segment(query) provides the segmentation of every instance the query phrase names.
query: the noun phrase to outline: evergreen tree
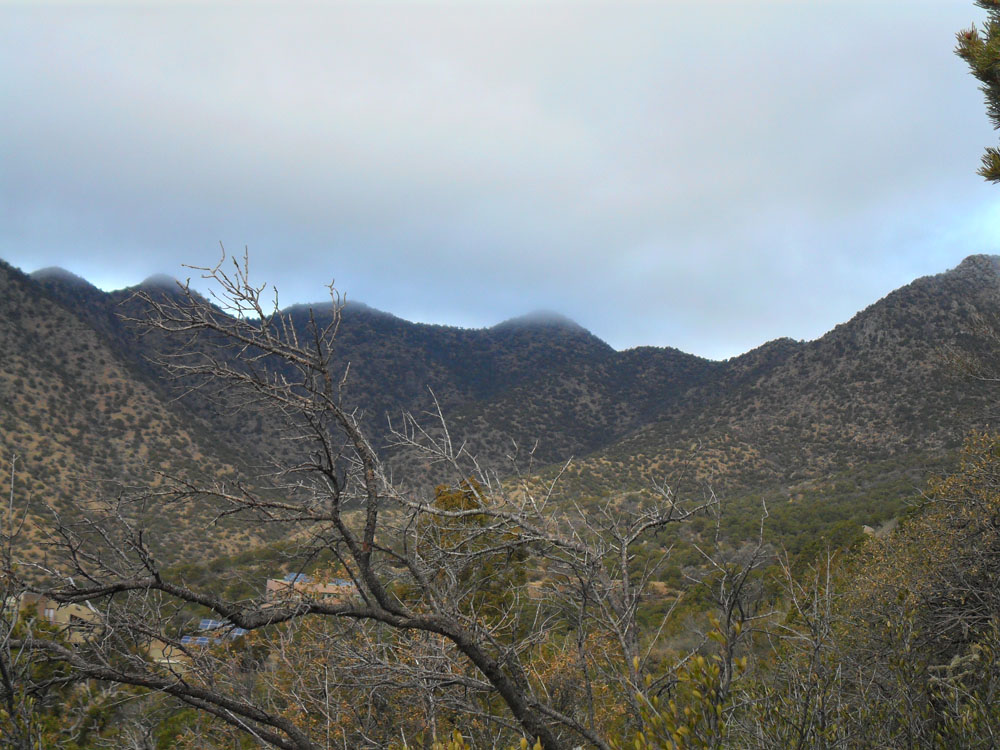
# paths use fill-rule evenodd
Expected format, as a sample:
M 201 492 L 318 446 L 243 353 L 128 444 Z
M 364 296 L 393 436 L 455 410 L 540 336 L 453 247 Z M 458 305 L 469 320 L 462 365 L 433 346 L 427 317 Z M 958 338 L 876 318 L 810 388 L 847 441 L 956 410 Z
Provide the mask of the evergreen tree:
M 979 27 L 973 26 L 958 33 L 956 53 L 967 62 L 973 75 L 981 82 L 981 88 L 985 97 L 988 116 L 996 129 L 1000 129 L 1000 0 L 976 0 L 975 4 L 987 11 L 987 20 Z M 988 180 L 995 183 L 1000 182 L 1000 149 L 993 147 L 987 147 L 982 158 L 982 166 L 977 172 Z

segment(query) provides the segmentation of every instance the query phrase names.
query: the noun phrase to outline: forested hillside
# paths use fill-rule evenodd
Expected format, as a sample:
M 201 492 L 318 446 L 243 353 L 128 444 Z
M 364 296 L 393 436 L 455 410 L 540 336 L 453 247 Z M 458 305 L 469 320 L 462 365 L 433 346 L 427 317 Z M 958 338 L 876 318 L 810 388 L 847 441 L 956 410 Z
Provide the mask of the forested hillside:
M 675 472 L 681 465 L 698 479 L 729 489 L 771 485 L 793 491 L 797 484 L 873 462 L 906 462 L 907 456 L 940 453 L 957 447 L 970 427 L 988 428 L 999 416 L 990 387 L 967 376 L 958 360 L 990 349 L 991 342 L 974 333 L 1000 309 L 1000 274 L 995 257 L 973 256 L 948 273 L 919 279 L 882 299 L 815 341 L 776 340 L 723 364 L 717 377 L 703 382 L 639 430 L 576 467 L 582 477 L 607 472 L 607 481 L 587 479 L 599 488 L 626 470 L 637 476 Z
M 989 345 L 972 334 L 981 315 L 988 319 L 1000 308 L 1000 278 L 995 257 L 973 256 L 951 271 L 916 281 L 884 298 L 814 342 L 774 341 L 726 362 L 712 362 L 671 349 L 646 347 L 617 352 L 572 322 L 552 315 L 511 320 L 488 329 L 463 329 L 412 323 L 354 302 L 345 307 L 332 359 L 334 370 L 347 376 L 343 395 L 378 448 L 398 463 L 400 479 L 427 489 L 439 480 L 429 468 L 388 451 L 390 421 L 409 411 L 433 428 L 436 398 L 452 433 L 487 464 L 509 474 L 506 457 L 517 452 L 523 468 L 536 471 L 574 459 L 563 481 L 569 495 L 597 498 L 646 488 L 660 479 L 713 488 L 735 498 L 761 493 L 819 503 L 826 492 L 861 501 L 880 480 L 860 482 L 852 491 L 834 487 L 845 472 L 863 476 L 863 465 L 880 466 L 880 475 L 895 486 L 916 486 L 927 469 L 956 448 L 969 427 L 989 427 L 995 411 L 988 387 L 962 374 L 954 354 L 975 352 Z M 225 395 L 201 390 L 185 393 L 182 383 L 168 383 L 156 362 L 189 340 L 145 332 L 122 318 L 142 318 L 144 313 L 132 290 L 108 293 L 51 268 L 30 279 L 5 266 L 3 276 L 19 290 L 4 300 L 11 321 L 32 321 L 8 328 L 8 371 L 27 373 L 20 359 L 33 356 L 32 382 L 45 391 L 59 391 L 47 382 L 74 367 L 91 375 L 102 358 L 141 399 L 161 410 L 147 423 L 154 427 L 180 419 L 184 430 L 164 429 L 178 442 L 185 430 L 193 431 L 217 464 L 256 467 L 291 458 L 295 449 L 282 439 L 283 421 L 261 405 L 238 408 Z M 134 433 L 104 436 L 105 426 L 129 417 L 123 395 L 119 404 L 86 411 L 86 399 L 73 401 L 93 451 L 121 451 L 124 460 L 113 462 L 119 477 L 139 456 Z M 43 427 L 71 417 L 55 400 L 23 398 L 38 414 L 14 432 L 25 445 L 48 438 Z M 330 320 L 329 303 L 289 308 L 289 318 L 302 330 L 312 309 L 318 322 Z M 170 297 L 178 292 L 175 282 L 160 277 L 135 288 Z M 97 477 L 101 467 L 85 456 L 67 462 Z M 84 345 L 94 347 L 95 357 L 60 358 Z M 29 338 L 31 332 L 51 331 L 49 346 Z M 23 448 L 25 461 L 41 462 L 40 456 Z
M 0 349 L 0 465 L 5 478 L 11 479 L 19 508 L 30 508 L 28 532 L 36 544 L 36 557 L 45 553 L 45 531 L 52 527 L 53 513 L 77 520 L 82 510 L 95 510 L 102 501 L 112 502 L 126 488 L 158 485 L 160 472 L 189 477 L 233 479 L 240 458 L 236 450 L 213 439 L 212 428 L 200 417 L 170 401 L 163 386 L 122 355 L 112 339 L 16 269 L 0 264 Z M 212 555 L 264 540 L 258 533 L 230 526 L 225 535 L 210 542 L 198 530 L 213 521 L 210 513 L 192 515 L 182 509 L 177 518 L 167 520 L 155 507 L 144 519 L 155 531 L 154 548 L 170 558 Z
M 994 258 L 972 257 L 955 270 L 902 288 L 815 342 L 779 341 L 720 364 L 661 349 L 618 353 L 564 319 L 528 319 L 477 332 L 417 325 L 360 307 L 234 316 L 195 293 L 157 279 L 113 296 L 52 270 L 36 281 L 5 268 L 7 371 L 8 451 L 44 457 L 17 463 L 0 549 L 6 564 L 0 595 L 17 605 L 2 652 L 8 735 L 50 743 L 67 731 L 77 747 L 142 740 L 164 749 L 265 741 L 277 747 L 433 748 L 506 747 L 655 747 L 853 746 L 859 732 L 890 747 L 905 738 L 978 747 L 996 722 L 988 694 L 997 646 L 994 591 L 997 439 L 974 433 L 955 472 L 953 454 L 969 424 L 988 424 L 991 390 L 957 368 L 992 348 L 976 331 L 997 306 L 998 266 Z M 499 435 L 524 443 L 535 438 L 537 412 L 597 448 L 564 471 L 501 475 Z M 431 380 L 449 428 L 422 430 L 419 413 L 393 433 L 360 409 L 365 397 L 400 415 L 429 407 L 419 378 Z M 232 310 L 263 310 L 260 287 L 216 271 L 217 297 Z M 926 482 L 928 466 L 951 468 L 951 477 Z M 46 677 L 50 663 L 68 671 L 68 681 Z M 864 539 L 861 524 L 891 521 Z M 26 509 L 30 523 L 22 529 L 13 520 Z

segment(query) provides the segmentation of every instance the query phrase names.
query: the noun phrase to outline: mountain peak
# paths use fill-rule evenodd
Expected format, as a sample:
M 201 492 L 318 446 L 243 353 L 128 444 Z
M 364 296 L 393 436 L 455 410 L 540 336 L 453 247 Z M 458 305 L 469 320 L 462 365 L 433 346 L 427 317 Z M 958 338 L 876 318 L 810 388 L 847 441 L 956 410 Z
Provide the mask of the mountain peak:
M 583 327 L 568 317 L 554 311 L 541 309 L 506 320 L 494 326 L 493 329 L 518 328 L 551 328 L 566 329 L 579 332 L 588 332 Z
M 85 279 L 61 267 L 55 266 L 50 266 L 35 271 L 30 274 L 31 278 L 39 282 L 53 281 L 73 286 L 94 287 L 91 283 Z
M 141 288 L 152 288 L 165 289 L 171 291 L 176 290 L 178 282 L 175 278 L 168 275 L 160 273 L 149 276 L 138 285 Z
M 1000 256 L 996 255 L 977 254 L 968 256 L 957 266 L 949 272 L 953 274 L 986 273 L 994 275 L 1000 275 Z
M 364 303 L 353 300 L 343 300 L 343 314 L 350 317 L 359 316 L 384 319 L 403 320 L 394 314 L 375 308 Z M 282 313 L 296 315 L 306 315 L 311 309 L 319 316 L 329 315 L 334 303 L 329 299 L 314 303 L 294 303 L 281 309 Z

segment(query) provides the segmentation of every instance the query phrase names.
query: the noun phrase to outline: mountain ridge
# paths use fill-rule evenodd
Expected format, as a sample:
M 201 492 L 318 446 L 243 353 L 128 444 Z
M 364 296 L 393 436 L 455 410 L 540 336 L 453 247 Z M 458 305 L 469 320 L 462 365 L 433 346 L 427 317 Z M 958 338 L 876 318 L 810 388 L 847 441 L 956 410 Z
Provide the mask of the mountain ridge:
M 360 314 L 391 318 L 415 326 L 425 326 L 438 329 L 469 331 L 485 331 L 498 329 L 543 327 L 562 328 L 588 334 L 612 350 L 621 353 L 633 350 L 657 350 L 670 349 L 684 351 L 668 345 L 640 344 L 617 350 L 598 336 L 568 316 L 553 310 L 542 308 L 509 318 L 491 325 L 476 327 L 465 327 L 425 321 L 412 321 L 396 314 L 353 299 L 344 300 L 344 313 L 351 316 Z M 84 278 L 60 266 L 50 266 L 25 274 L 31 278 L 48 285 L 84 286 L 95 291 L 121 299 L 123 294 L 146 288 L 172 290 L 182 283 L 167 273 L 152 274 L 138 284 L 104 292 Z M 953 268 L 916 278 L 901 288 L 946 276 L 956 279 L 973 280 L 984 273 L 996 275 L 1000 284 L 1000 255 L 974 254 L 965 258 Z M 784 335 L 765 341 L 742 353 L 718 360 L 691 354 L 707 361 L 723 362 L 737 359 L 776 342 L 807 343 L 820 339 L 848 322 L 844 321 L 813 339 L 795 339 Z M 279 308 L 282 313 L 300 313 L 311 309 L 320 310 L 331 305 L 329 300 L 305 303 L 297 302 Z M 894 290 L 866 307 L 872 307 L 899 290 Z M 864 309 L 853 316 L 863 313 Z
M 971 256 L 951 270 L 917 279 L 880 299 L 811 342 L 780 337 L 726 361 L 709 360 L 668 347 L 634 347 L 620 352 L 565 317 L 522 316 L 488 328 L 468 329 L 411 322 L 352 301 L 345 310 L 333 366 L 340 372 L 350 367 L 347 404 L 363 409 L 362 422 L 375 443 L 416 487 L 434 486 L 434 473 L 391 452 L 387 418 L 402 411 L 426 414 L 440 405 L 452 431 L 490 466 L 502 466 L 513 445 L 535 446 L 534 467 L 575 459 L 565 475 L 568 489 L 596 497 L 639 489 L 653 478 L 679 476 L 732 493 L 766 490 L 795 496 L 797 488 L 871 462 L 905 462 L 907 457 L 940 456 L 955 448 L 969 428 L 993 425 L 990 389 L 958 376 L 943 354 L 950 348 L 983 349 L 973 333 L 977 317 L 1000 313 L 1000 257 Z M 32 278 L 0 262 L 0 279 L 19 290 L 3 299 L 8 344 L 26 368 L 33 350 L 52 350 L 31 368 L 32 379 L 66 390 L 76 368 L 81 379 L 99 388 L 94 361 L 103 360 L 115 373 L 111 411 L 89 426 L 73 422 L 76 439 L 112 443 L 122 469 L 143 472 L 128 455 L 143 434 L 106 426 L 130 416 L 129 388 L 148 403 L 149 420 L 191 433 L 184 443 L 221 473 L 247 473 L 273 459 L 290 460 L 282 424 L 266 411 L 238 410 L 233 403 L 195 393 L 180 396 L 164 381 L 155 361 L 170 351 L 171 342 L 158 335 L 142 336 L 119 315 L 142 317 L 133 288 L 108 293 L 51 270 Z M 11 429 L 33 434 L 32 444 L 43 445 L 47 425 L 60 425 L 59 403 L 41 398 L 44 386 Z M 57 349 L 76 350 L 63 331 L 88 342 L 94 362 L 77 353 L 70 363 L 60 363 Z M 285 309 L 297 327 L 305 326 L 310 307 L 298 304 Z M 20 400 L 9 371 L 2 397 Z M 62 440 L 58 454 L 72 464 L 72 446 Z M 85 457 L 79 462 L 96 473 L 101 467 Z M 313 308 L 321 323 L 331 313 Z

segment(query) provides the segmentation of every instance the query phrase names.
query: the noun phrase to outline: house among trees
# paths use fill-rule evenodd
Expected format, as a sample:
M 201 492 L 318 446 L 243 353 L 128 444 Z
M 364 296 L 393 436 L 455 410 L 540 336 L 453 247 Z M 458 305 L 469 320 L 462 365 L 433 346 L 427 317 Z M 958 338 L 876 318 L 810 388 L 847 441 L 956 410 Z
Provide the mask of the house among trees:
M 185 668 L 190 660 L 188 650 L 219 645 L 227 641 L 234 641 L 246 635 L 248 630 L 237 627 L 226 621 L 207 618 L 201 618 L 196 634 L 181 636 L 179 640 L 181 646 L 154 638 L 146 652 L 150 660 L 170 668 Z
M 35 615 L 61 631 L 69 642 L 78 643 L 87 639 L 93 632 L 100 620 L 99 614 L 87 604 L 70 604 L 60 603 L 42 595 L 31 593 L 23 593 L 17 607 L 27 616 Z
M 181 647 L 155 638 L 147 652 L 150 660 L 171 668 L 186 668 L 190 659 L 187 649 L 200 649 L 219 645 L 227 641 L 234 641 L 247 634 L 247 630 L 234 626 L 227 621 L 208 618 L 202 618 L 195 633 L 181 636 L 178 641 Z M 357 589 L 352 580 L 339 578 L 328 581 L 316 581 L 310 576 L 298 573 L 290 573 L 279 579 L 268 579 L 266 583 L 266 597 L 268 601 L 279 601 L 294 596 L 303 596 L 319 598 L 335 598 L 340 602 L 354 595 Z
M 327 581 L 316 581 L 310 576 L 299 573 L 289 573 L 281 579 L 268 579 L 266 583 L 266 597 L 268 601 L 272 601 L 295 597 L 322 598 L 331 598 L 341 601 L 345 601 L 353 596 L 357 590 L 355 584 L 349 579 L 337 578 Z

